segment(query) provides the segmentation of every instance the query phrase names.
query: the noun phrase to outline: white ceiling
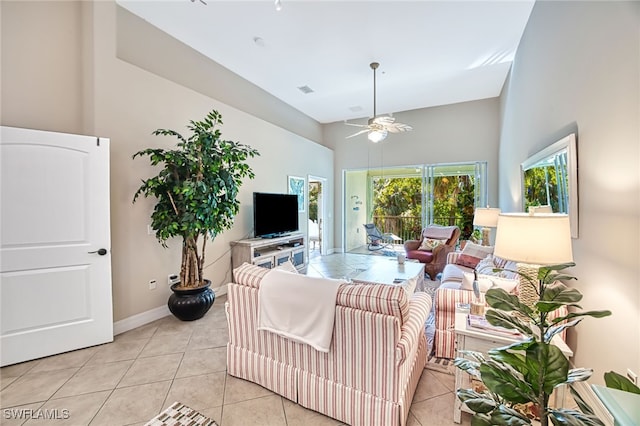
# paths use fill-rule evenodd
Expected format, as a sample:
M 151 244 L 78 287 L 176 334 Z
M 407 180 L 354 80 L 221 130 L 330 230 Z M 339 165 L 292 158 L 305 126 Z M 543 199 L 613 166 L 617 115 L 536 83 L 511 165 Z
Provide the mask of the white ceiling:
M 383 114 L 499 96 L 517 47 L 535 0 L 467 1 L 343 1 L 282 0 L 282 9 L 277 12 L 273 0 L 251 1 L 236 0 L 232 1 L 205 0 L 206 5 L 197 0 L 117 0 L 120 5 L 290 105 L 322 123 L 373 116 L 373 72 L 368 65 L 375 61 L 381 63 L 377 73 L 377 114 Z M 299 86 L 308 86 L 314 93 L 303 94 Z

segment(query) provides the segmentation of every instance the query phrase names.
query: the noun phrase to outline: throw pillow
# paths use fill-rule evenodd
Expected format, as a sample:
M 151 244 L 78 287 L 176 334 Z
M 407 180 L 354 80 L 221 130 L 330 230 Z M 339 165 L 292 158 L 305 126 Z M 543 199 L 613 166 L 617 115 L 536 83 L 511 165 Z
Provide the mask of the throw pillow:
M 473 287 L 474 273 L 464 273 L 462 282 L 461 289 L 466 290 L 472 291 Z M 479 274 L 478 279 L 478 283 L 480 292 L 484 293 L 493 286 L 493 282 L 486 277 L 480 276 Z
M 513 293 L 518 284 L 517 280 L 510 279 L 487 275 L 478 274 L 478 283 L 480 291 L 484 293 L 491 288 L 501 288 L 509 293 Z M 473 291 L 473 287 L 474 273 L 464 273 L 461 289 Z
M 468 241 L 465 246 L 461 253 L 456 261 L 456 264 L 474 269 L 475 269 L 478 263 L 488 255 L 493 253 L 493 246 L 484 246 L 476 244 L 472 242 Z
M 426 251 L 431 251 L 440 245 L 441 245 L 445 244 L 447 240 L 445 239 L 438 239 L 424 238 L 419 248 L 419 250 Z
M 492 254 L 488 256 L 479 261 L 475 269 L 478 273 L 488 275 L 497 275 L 497 273 L 494 273 L 493 270 L 496 267 L 494 263 Z

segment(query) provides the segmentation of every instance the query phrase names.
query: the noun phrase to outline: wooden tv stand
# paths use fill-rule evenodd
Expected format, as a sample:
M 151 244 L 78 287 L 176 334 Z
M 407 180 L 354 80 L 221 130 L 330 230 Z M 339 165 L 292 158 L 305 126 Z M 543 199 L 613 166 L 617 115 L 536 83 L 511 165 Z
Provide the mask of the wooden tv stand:
M 232 261 L 232 267 L 235 268 L 246 262 L 267 268 L 272 268 L 290 260 L 299 271 L 305 270 L 307 264 L 305 239 L 303 233 L 292 233 L 285 236 L 272 238 L 256 238 L 240 240 L 231 242 L 232 249 L 231 253 Z

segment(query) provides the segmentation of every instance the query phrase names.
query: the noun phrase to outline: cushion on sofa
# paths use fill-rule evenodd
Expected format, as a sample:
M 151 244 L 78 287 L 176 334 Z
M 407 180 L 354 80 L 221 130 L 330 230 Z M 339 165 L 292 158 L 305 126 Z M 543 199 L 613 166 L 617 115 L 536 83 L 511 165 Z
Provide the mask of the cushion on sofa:
M 440 239 L 424 238 L 418 250 L 427 251 L 431 251 L 440 245 L 446 244 L 447 240 L 448 239 Z
M 402 287 L 382 284 L 353 284 L 341 286 L 338 292 L 336 304 L 357 309 L 399 317 L 404 322 L 408 318 L 409 312 L 409 306 L 406 292 Z
M 488 255 L 493 253 L 493 246 L 484 246 L 476 244 L 472 242 L 468 241 L 463 249 L 461 253 L 456 260 L 456 264 L 467 267 L 471 268 L 475 268 L 479 262 L 483 259 Z
M 493 287 L 501 288 L 510 293 L 514 292 L 518 284 L 518 281 L 514 279 L 503 278 L 495 275 L 490 275 L 478 274 L 478 282 L 480 291 L 484 293 L 488 290 Z M 473 291 L 473 287 L 474 273 L 464 273 L 461 288 L 463 290 Z
M 464 272 L 473 272 L 473 268 L 469 268 L 456 264 L 448 264 L 444 267 L 441 278 L 442 283 L 453 281 L 454 282 L 461 283 L 464 277 Z
M 507 260 L 490 254 L 480 261 L 475 268 L 478 273 L 512 279 L 517 279 L 517 274 L 512 271 L 517 271 L 517 263 L 512 261 Z M 494 271 L 494 269 L 501 269 L 498 271 Z

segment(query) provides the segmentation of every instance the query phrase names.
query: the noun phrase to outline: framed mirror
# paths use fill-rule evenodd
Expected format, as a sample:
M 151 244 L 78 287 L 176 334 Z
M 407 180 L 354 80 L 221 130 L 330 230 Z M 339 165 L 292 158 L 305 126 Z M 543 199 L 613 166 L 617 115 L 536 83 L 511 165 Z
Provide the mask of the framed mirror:
M 542 211 L 550 208 L 555 213 L 564 213 L 569 214 L 572 238 L 578 238 L 578 190 L 577 167 L 577 154 L 575 133 L 572 133 L 530 157 L 521 164 L 522 176 L 523 211 L 535 210 Z

